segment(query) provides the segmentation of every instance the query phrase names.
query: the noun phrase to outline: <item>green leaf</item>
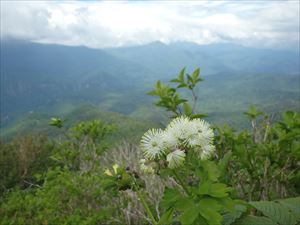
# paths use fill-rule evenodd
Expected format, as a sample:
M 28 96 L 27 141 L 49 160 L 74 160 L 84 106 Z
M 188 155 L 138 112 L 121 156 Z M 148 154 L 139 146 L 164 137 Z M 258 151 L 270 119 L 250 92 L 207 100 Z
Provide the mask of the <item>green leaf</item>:
M 277 223 L 273 222 L 273 221 L 266 217 L 259 217 L 250 215 L 248 216 L 243 218 L 239 220 L 235 223 L 233 224 L 236 225 L 277 225 Z
M 180 72 L 178 77 L 180 82 L 184 82 L 184 78 L 185 68 L 185 66 Z
M 201 118 L 199 119 L 204 118 L 208 116 L 205 114 L 195 114 L 191 116 L 193 117 L 191 118 Z
M 176 103 L 179 104 L 189 101 L 185 99 L 178 99 Z
M 272 221 L 276 222 L 282 225 L 293 225 L 296 223 L 296 219 L 294 215 L 291 213 L 287 207 L 278 203 L 272 202 L 262 201 L 258 201 L 260 202 L 249 202 L 249 204 L 258 210 L 262 212 L 265 216 L 269 217 Z
M 263 115 L 263 112 L 261 112 L 257 111 L 256 107 L 252 105 L 252 107 L 251 105 L 247 112 L 244 112 L 244 114 L 248 116 L 250 119 L 254 119 L 261 115 Z
M 171 224 L 172 222 L 173 216 L 172 218 L 174 209 L 172 208 L 168 210 L 161 216 L 161 217 L 158 223 L 158 225 L 162 225 Z
M 235 201 L 233 200 L 229 197 L 225 197 L 225 198 L 218 199 L 218 201 L 222 206 L 224 211 L 233 212 L 235 209 Z
M 183 107 L 185 115 L 189 116 L 190 115 L 192 114 L 192 110 L 189 104 L 190 103 L 184 102 L 183 105 Z
M 158 80 L 156 84 L 156 86 L 159 90 L 162 86 L 160 80 Z
M 206 222 L 210 225 L 221 225 L 222 218 L 223 218 L 219 212 L 218 211 L 221 207 L 215 200 L 211 199 L 201 199 L 199 203 L 199 209 L 201 216 L 203 216 L 206 220 Z
M 226 184 L 218 183 L 212 183 L 209 181 L 205 181 L 207 182 L 203 182 L 199 185 L 198 194 L 203 195 L 207 195 L 218 198 L 223 198 L 228 196 L 228 192 L 232 189 L 228 187 L 227 188 Z
M 175 204 L 174 202 L 174 208 L 175 208 L 180 211 L 184 211 L 185 210 L 188 208 L 195 207 L 195 204 L 192 199 L 191 199 L 187 197 L 179 197 L 176 202 Z
M 173 206 L 176 202 L 177 201 L 182 197 L 181 193 L 177 190 L 169 188 L 166 188 L 164 194 L 163 198 L 161 202 L 161 206 L 164 208 L 168 208 L 173 207 Z
M 300 219 L 300 197 L 295 197 L 297 198 L 289 198 L 281 200 L 278 200 L 278 201 L 280 204 L 285 206 L 291 210 L 291 211 L 298 220 Z
M 197 207 L 189 207 L 191 208 L 186 208 L 186 209 L 180 217 L 179 219 L 182 224 L 185 225 L 193 224 L 196 219 L 198 216 L 199 212 Z
M 179 83 L 180 83 L 182 82 L 178 79 L 173 79 L 171 80 L 170 81 L 170 82 Z
M 153 96 L 157 95 L 157 91 L 156 90 L 152 90 L 152 91 L 147 92 L 147 95 Z
M 232 152 L 230 151 L 229 150 L 219 162 L 218 165 L 219 170 L 221 174 L 221 176 L 224 176 L 227 170 L 227 167 L 230 160 L 232 156 Z
M 200 205 L 205 206 L 205 207 L 215 211 L 218 211 L 223 207 L 218 203 L 219 202 L 209 197 L 207 197 L 202 199 L 199 202 Z
M 191 75 L 189 74 L 187 74 L 188 81 L 191 83 L 193 83 L 193 79 Z
M 220 175 L 220 172 L 215 162 L 207 160 L 205 161 L 203 161 L 202 164 L 203 167 L 207 173 L 208 177 L 209 180 L 213 181 L 217 181 Z
M 188 85 L 184 83 L 181 83 L 181 84 L 177 86 L 177 88 L 181 88 L 188 87 Z
M 195 69 L 192 75 L 193 76 L 193 80 L 196 81 L 198 79 L 200 71 L 200 68 L 196 68 L 198 69 Z
M 49 125 L 54 126 L 58 128 L 62 128 L 63 127 L 63 123 L 62 119 L 58 118 L 51 118 L 51 120 L 49 124 Z
M 223 220 L 222 225 L 229 225 L 236 221 L 237 219 L 241 217 L 243 213 L 247 211 L 247 207 L 245 205 L 241 205 L 239 204 L 234 206 L 235 210 L 232 212 L 227 213 L 223 215 Z

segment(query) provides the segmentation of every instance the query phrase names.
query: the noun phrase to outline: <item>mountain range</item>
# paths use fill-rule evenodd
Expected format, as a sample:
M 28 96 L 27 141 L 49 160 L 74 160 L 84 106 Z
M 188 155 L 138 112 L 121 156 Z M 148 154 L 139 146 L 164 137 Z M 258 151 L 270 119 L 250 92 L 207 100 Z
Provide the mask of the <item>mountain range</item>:
M 153 86 L 156 80 L 167 81 L 175 77 L 184 66 L 189 73 L 198 66 L 201 70 L 201 75 L 204 80 L 199 87 L 199 111 L 210 114 L 212 120 L 219 123 L 226 122 L 232 122 L 239 123 L 243 112 L 253 103 L 265 110 L 273 112 L 291 109 L 299 110 L 300 79 L 299 64 L 299 51 L 292 51 L 265 49 L 258 49 L 230 44 L 198 45 L 194 43 L 182 42 L 167 44 L 156 42 L 145 45 L 118 48 L 92 49 L 81 46 L 77 47 L 34 43 L 22 41 L 1 41 L 1 126 L 3 130 L 12 125 L 17 119 L 30 113 L 46 113 L 57 116 L 74 111 L 78 105 L 90 104 L 102 111 L 110 111 L 137 118 L 144 118 L 155 120 L 161 120 L 160 116 L 151 104 L 155 100 L 146 94 Z

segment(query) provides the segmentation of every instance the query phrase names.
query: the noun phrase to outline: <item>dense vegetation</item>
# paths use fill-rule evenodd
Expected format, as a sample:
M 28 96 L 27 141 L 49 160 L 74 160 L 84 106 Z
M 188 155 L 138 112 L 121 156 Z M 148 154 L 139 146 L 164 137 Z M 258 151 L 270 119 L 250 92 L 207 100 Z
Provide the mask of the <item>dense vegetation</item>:
M 251 225 L 261 224 L 268 225 L 293 225 L 300 222 L 300 171 L 300 113 L 288 111 L 278 118 L 271 117 L 259 111 L 253 106 L 244 115 L 249 121 L 251 129 L 238 131 L 229 126 L 212 126 L 203 120 L 208 116 L 198 112 L 201 104 L 195 90 L 201 80 L 199 68 L 188 75 L 183 68 L 178 76 L 168 84 L 158 81 L 149 95 L 158 97 L 157 106 L 167 111 L 171 120 L 165 125 L 149 123 L 142 127 L 137 121 L 134 125 L 124 117 L 113 123 L 116 116 L 107 121 L 93 120 L 84 114 L 88 111 L 82 110 L 83 117 L 69 120 L 54 118 L 47 122 L 60 134 L 50 137 L 41 135 L 17 137 L 11 142 L 1 142 L 0 157 L 0 224 L 7 224 L 156 224 Z M 152 128 L 144 134 L 139 147 L 134 138 L 129 142 L 119 142 L 125 134 L 142 136 L 145 127 Z M 129 127 L 140 127 L 138 132 L 130 131 Z

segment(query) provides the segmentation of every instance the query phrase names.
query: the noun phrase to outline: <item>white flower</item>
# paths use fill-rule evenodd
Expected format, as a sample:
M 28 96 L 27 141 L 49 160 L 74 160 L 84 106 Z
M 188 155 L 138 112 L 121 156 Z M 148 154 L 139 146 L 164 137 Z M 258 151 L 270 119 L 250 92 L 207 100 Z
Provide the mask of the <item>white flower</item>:
M 195 125 L 195 128 L 200 135 L 205 139 L 210 142 L 212 141 L 214 137 L 214 133 L 212 128 L 210 127 L 209 123 L 208 123 L 205 121 L 200 119 L 197 119 L 193 120 L 193 121 Z
M 165 149 L 170 151 L 172 149 L 176 148 L 180 143 L 179 139 L 175 136 L 171 129 L 168 129 L 164 131 L 162 136 L 163 138 L 163 142 Z
M 168 167 L 172 169 L 175 168 L 176 168 L 183 164 L 186 155 L 185 152 L 179 149 L 177 149 L 173 151 L 167 155 Z
M 169 168 L 175 168 L 179 166 L 184 162 L 186 154 L 191 150 L 193 150 L 197 153 L 199 158 L 206 159 L 212 155 L 215 150 L 215 146 L 213 144 L 214 133 L 212 129 L 209 124 L 205 121 L 200 119 L 194 119 L 190 120 L 187 116 L 182 116 L 175 119 L 174 118 L 163 132 L 161 129 L 153 129 L 146 132 L 142 138 L 141 143 L 141 147 L 144 152 L 145 158 L 151 160 L 156 158 L 160 159 L 161 158 L 167 159 Z M 142 169 L 147 170 L 147 164 L 143 163 L 142 165 Z M 154 168 L 148 169 L 150 170 Z
M 207 143 L 211 143 L 213 140 L 214 135 L 213 131 L 210 127 L 210 126 L 206 121 L 199 119 L 195 119 L 191 121 L 190 126 L 190 134 L 187 138 L 187 142 L 191 147 L 198 146 L 202 146 L 206 144 Z
M 147 163 L 145 159 L 141 159 L 140 162 L 140 168 L 143 173 L 148 174 L 154 174 L 155 171 L 154 170 L 151 166 L 146 164 Z
M 153 159 L 157 157 L 160 157 L 163 153 L 164 155 L 163 135 L 163 131 L 160 129 L 150 129 L 152 130 L 148 130 L 143 136 L 141 140 L 141 147 L 144 153 L 144 156 L 148 159 Z
M 180 145 L 185 145 L 186 143 L 187 137 L 191 135 L 191 131 L 190 126 L 191 128 L 191 122 L 188 117 L 184 116 L 182 116 L 177 118 L 176 118 L 170 122 L 170 123 L 166 129 L 166 137 L 170 137 L 169 138 L 165 140 L 168 147 L 168 145 L 174 147 Z

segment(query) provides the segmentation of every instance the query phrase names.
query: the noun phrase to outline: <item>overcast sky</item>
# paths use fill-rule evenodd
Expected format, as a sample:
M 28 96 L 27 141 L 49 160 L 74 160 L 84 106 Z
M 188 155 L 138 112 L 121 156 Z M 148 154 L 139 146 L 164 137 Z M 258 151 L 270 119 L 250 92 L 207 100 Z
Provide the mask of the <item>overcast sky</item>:
M 176 41 L 186 41 L 204 44 L 227 42 L 257 47 L 280 48 L 297 48 L 299 40 L 299 0 L 289 1 L 244 1 L 145 1 L 141 2 L 135 1 L 27 1 L 13 1 L 1 0 L 1 39 L 17 39 L 28 40 L 43 43 L 52 43 L 68 45 L 83 45 L 94 48 L 113 47 L 142 44 L 157 41 L 168 43 Z

